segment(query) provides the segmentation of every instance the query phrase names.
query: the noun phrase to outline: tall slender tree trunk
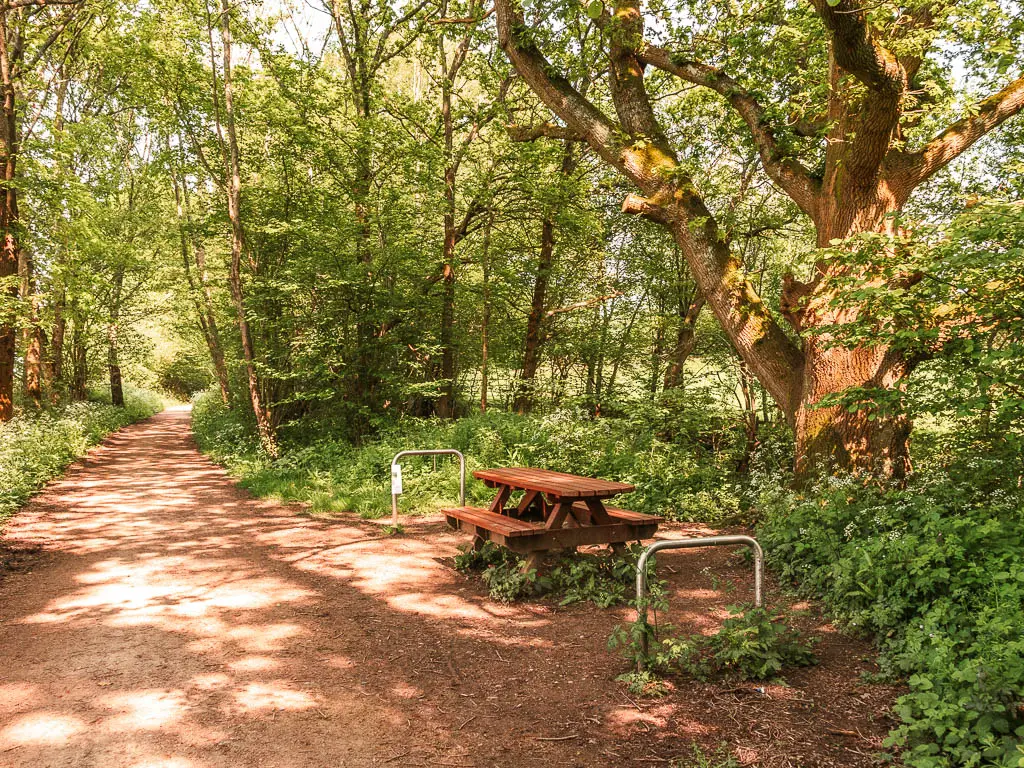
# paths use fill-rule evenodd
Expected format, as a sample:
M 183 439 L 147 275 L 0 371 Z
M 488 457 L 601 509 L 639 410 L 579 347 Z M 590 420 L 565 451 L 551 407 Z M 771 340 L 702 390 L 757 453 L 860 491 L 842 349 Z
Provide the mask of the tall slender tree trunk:
M 483 276 L 482 291 L 481 351 L 481 369 L 480 412 L 485 413 L 488 407 L 489 369 L 489 338 L 491 311 L 490 278 L 490 249 L 493 220 L 493 213 L 489 213 L 484 229 L 481 256 L 481 263 Z
M 45 333 L 40 324 L 39 311 L 39 301 L 35 277 L 34 259 L 28 249 L 22 247 L 19 252 L 21 279 L 20 298 L 23 306 L 29 310 L 23 329 L 24 360 L 23 365 L 23 393 L 36 409 L 43 407 L 43 350 L 46 342 Z
M 179 178 L 177 169 L 171 168 L 172 185 L 175 197 L 182 265 L 200 329 L 207 347 L 224 404 L 231 405 L 230 383 L 206 269 L 205 249 L 195 236 L 188 207 L 188 194 L 185 179 Z M 194 253 L 196 271 L 193 275 L 190 250 Z M 172 151 L 168 140 L 167 151 Z
M 70 397 L 72 401 L 79 402 L 86 400 L 87 396 L 88 372 L 87 346 L 85 333 L 79 313 L 75 312 L 73 325 L 71 358 L 72 368 L 72 377 L 70 385 Z
M 227 207 L 231 228 L 231 261 L 229 273 L 230 291 L 236 311 L 237 323 L 242 347 L 250 398 L 262 447 L 270 457 L 277 457 L 278 451 L 275 431 L 269 410 L 264 404 L 260 384 L 255 365 L 255 352 L 247 314 L 242 284 L 241 263 L 245 247 L 245 238 L 241 215 L 241 177 L 239 147 L 237 139 L 232 78 L 232 40 L 230 23 L 231 7 L 227 0 L 220 0 L 220 24 L 223 66 L 224 130 L 227 145 L 226 162 Z
M 108 352 L 107 361 L 112 406 L 124 407 L 124 396 L 119 354 L 119 328 L 121 296 L 123 287 L 124 270 L 121 266 L 114 271 L 111 299 L 111 306 L 110 317 L 107 329 Z
M 751 461 L 758 444 L 758 432 L 759 424 L 753 378 L 745 364 L 741 361 L 739 369 L 739 387 L 744 426 L 744 447 L 736 471 L 743 474 L 748 473 Z
M 695 331 L 696 325 L 705 302 L 702 294 L 698 291 L 689 304 L 681 304 L 675 343 L 672 350 L 669 363 L 666 369 L 663 386 L 666 391 L 681 387 L 683 383 L 686 362 L 692 353 L 696 343 Z
M 47 363 L 47 377 L 49 385 L 49 393 L 51 405 L 56 405 L 60 403 L 63 387 L 63 368 L 64 342 L 67 322 L 65 315 L 66 292 L 62 286 L 54 298 L 53 315 L 53 324 L 50 339 L 50 346 Z
M 5 6 L 0 9 L 0 88 L 2 92 L 2 114 L 0 118 L 0 177 L 3 187 L 0 191 L 0 289 L 0 422 L 9 421 L 14 415 L 13 405 L 18 319 L 18 270 L 19 264 L 17 176 L 18 130 L 15 73 L 23 58 L 23 40 L 19 29 L 10 29 L 10 21 L 21 22 L 15 17 L 21 10 L 10 10 Z
M 457 366 L 455 336 L 455 316 L 457 260 L 456 249 L 465 232 L 468 218 L 460 229 L 456 223 L 457 200 L 456 196 L 458 172 L 463 153 L 476 134 L 475 126 L 457 152 L 455 145 L 455 125 L 452 111 L 455 81 L 467 55 L 471 39 L 467 33 L 455 49 L 450 63 L 444 36 L 439 38 L 437 48 L 441 74 L 441 111 L 445 162 L 444 173 L 444 199 L 442 261 L 442 307 L 439 340 L 441 348 L 441 361 L 440 376 L 442 389 L 435 405 L 436 414 L 443 418 L 451 418 L 455 416 Z M 447 0 L 443 0 L 439 11 L 443 17 L 447 12 Z M 476 3 L 471 2 L 469 8 L 472 13 Z
M 44 357 L 44 371 L 50 405 L 59 405 L 62 396 L 64 340 L 66 327 L 65 310 L 67 295 L 62 267 L 65 257 L 65 250 L 62 244 L 58 243 L 56 248 L 55 265 L 51 275 L 51 288 L 53 323 L 51 328 L 49 349 Z M 64 112 L 69 79 L 65 74 L 65 68 L 62 63 L 57 69 L 57 88 L 52 129 L 54 138 L 57 176 L 60 177 L 63 166 L 60 150 L 63 140 L 65 119 Z
M 554 211 L 549 210 L 542 221 L 539 253 L 530 310 L 527 320 L 522 371 L 513 408 L 517 413 L 526 413 L 533 409 L 535 399 L 536 375 L 539 367 L 545 336 L 544 324 L 547 295 L 555 259 L 555 236 Z M 559 176 L 563 181 L 571 176 L 578 164 L 572 141 L 564 141 Z

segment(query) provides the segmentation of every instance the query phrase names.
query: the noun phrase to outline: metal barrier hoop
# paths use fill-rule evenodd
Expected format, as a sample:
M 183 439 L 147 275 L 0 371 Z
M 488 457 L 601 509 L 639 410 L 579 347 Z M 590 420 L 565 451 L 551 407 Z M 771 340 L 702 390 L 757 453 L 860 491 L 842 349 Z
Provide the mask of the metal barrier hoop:
M 460 466 L 460 506 L 465 506 L 466 464 L 464 455 L 460 451 L 453 449 L 427 449 L 425 450 L 404 450 L 397 453 L 393 458 L 391 464 L 392 486 L 392 526 L 398 526 L 398 497 L 402 492 L 402 479 L 399 461 L 403 456 L 422 455 L 436 456 L 441 455 L 454 455 L 459 458 Z
M 763 604 L 762 592 L 764 559 L 763 551 L 759 543 L 753 537 L 742 535 L 730 535 L 657 541 L 645 549 L 638 560 L 636 581 L 637 591 L 637 622 L 647 623 L 647 585 L 646 564 L 650 556 L 661 550 L 737 544 L 745 544 L 754 551 L 755 571 L 754 596 L 755 607 L 760 608 Z M 647 633 L 645 631 L 642 635 L 642 656 L 637 661 L 638 672 L 643 672 L 644 660 L 648 654 L 649 646 Z

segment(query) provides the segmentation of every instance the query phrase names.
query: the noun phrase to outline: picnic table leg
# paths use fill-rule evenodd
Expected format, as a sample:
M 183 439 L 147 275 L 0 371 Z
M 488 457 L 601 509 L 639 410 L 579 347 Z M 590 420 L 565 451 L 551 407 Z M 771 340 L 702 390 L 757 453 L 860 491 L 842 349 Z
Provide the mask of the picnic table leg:
M 598 525 L 609 525 L 614 523 L 600 499 L 592 498 L 587 498 L 586 504 L 591 514 L 593 524 Z
M 504 514 L 504 506 L 511 494 L 512 488 L 506 485 L 500 486 L 498 494 L 493 501 L 489 509 L 490 512 L 497 514 Z
M 516 509 L 516 517 L 520 517 L 532 506 L 537 502 L 538 498 L 542 500 L 540 492 L 535 490 L 528 490 L 523 497 Z
M 524 559 L 521 569 L 522 573 L 527 574 L 532 570 L 540 572 L 539 571 L 543 561 L 543 552 L 535 551 L 527 554 Z
M 473 550 L 478 552 L 482 550 L 487 540 L 481 533 L 480 529 L 478 527 L 474 527 L 474 536 L 472 546 Z
M 566 503 L 559 499 L 550 514 L 546 519 L 545 528 L 549 530 L 557 529 L 562 527 L 566 518 L 570 511 L 571 507 L 571 503 Z

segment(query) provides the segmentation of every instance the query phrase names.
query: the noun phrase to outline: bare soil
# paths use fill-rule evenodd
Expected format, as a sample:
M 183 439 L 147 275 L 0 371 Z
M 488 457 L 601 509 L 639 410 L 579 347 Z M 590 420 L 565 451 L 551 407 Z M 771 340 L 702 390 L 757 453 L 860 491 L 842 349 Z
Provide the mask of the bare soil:
M 637 700 L 616 680 L 625 663 L 605 647 L 613 626 L 632 617 L 626 609 L 601 610 L 589 605 L 561 607 L 551 601 L 505 606 L 490 601 L 480 580 L 461 575 L 449 565 L 465 535 L 450 531 L 439 518 L 411 518 L 403 537 L 383 537 L 380 523 L 349 517 L 327 520 L 301 515 L 302 508 L 253 499 L 196 450 L 189 435 L 189 413 L 172 409 L 114 435 L 38 496 L 9 524 L 0 553 L 0 767 L 138 768 L 413 766 L 592 766 L 692 764 L 693 745 L 748 766 L 869 766 L 891 724 L 885 714 L 896 690 L 861 682 L 860 674 L 872 670 L 870 646 L 842 636 L 821 619 L 807 618 L 807 629 L 821 637 L 819 666 L 787 675 L 788 685 L 711 685 L 678 680 L 665 698 Z M 659 563 L 672 588 L 670 621 L 684 631 L 712 631 L 725 616 L 724 605 L 750 599 L 750 566 L 718 549 L 663 553 Z M 706 528 L 669 525 L 662 534 L 711 533 Z M 769 583 L 769 601 L 780 592 Z

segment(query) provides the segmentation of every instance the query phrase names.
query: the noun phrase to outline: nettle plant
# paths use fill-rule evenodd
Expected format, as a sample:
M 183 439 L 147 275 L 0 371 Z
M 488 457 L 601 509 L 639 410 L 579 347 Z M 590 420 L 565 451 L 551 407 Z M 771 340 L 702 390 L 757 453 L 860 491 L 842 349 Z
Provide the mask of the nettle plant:
M 634 691 L 643 680 L 642 689 L 656 692 L 661 690 L 649 684 L 651 673 L 669 674 L 682 673 L 702 681 L 713 679 L 746 680 L 771 680 L 779 678 L 787 668 L 813 665 L 818 661 L 812 649 L 818 639 L 804 637 L 800 631 L 792 627 L 785 612 L 738 605 L 729 606 L 730 616 L 715 635 L 672 635 L 670 626 L 658 627 L 642 620 L 638 620 L 624 627 L 617 627 L 609 641 L 609 648 L 619 648 L 627 659 L 643 671 L 621 676 Z M 658 607 L 664 610 L 665 602 L 660 600 Z

